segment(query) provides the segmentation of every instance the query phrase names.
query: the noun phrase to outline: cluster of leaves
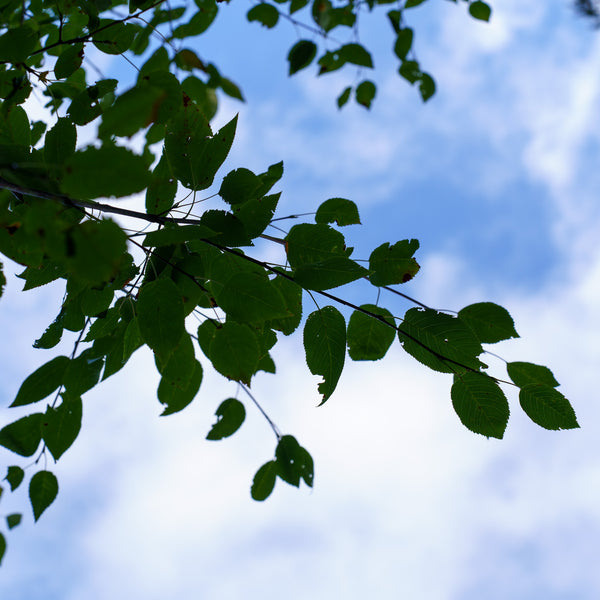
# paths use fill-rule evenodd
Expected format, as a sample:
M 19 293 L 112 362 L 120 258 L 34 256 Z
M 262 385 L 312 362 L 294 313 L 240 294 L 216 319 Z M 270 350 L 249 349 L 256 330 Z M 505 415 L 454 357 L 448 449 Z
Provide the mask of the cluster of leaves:
M 303 325 L 304 350 L 309 371 L 323 379 L 317 386 L 323 403 L 332 396 L 347 360 L 380 360 L 396 339 L 406 352 L 431 369 L 454 376 L 450 398 L 465 427 L 488 437 L 503 437 L 509 414 L 507 398 L 481 359 L 484 345 L 518 336 L 508 311 L 491 303 L 472 304 L 453 315 L 418 304 L 401 316 L 378 303 L 354 304 L 329 291 L 360 280 L 379 297 L 382 291 L 415 303 L 398 288 L 418 273 L 416 239 L 382 244 L 362 259 L 354 257 L 341 228 L 361 224 L 357 206 L 348 199 L 332 198 L 320 204 L 312 222 L 295 224 L 281 238 L 268 234 L 281 194 L 271 191 L 284 173 L 281 162 L 258 174 L 242 167 L 226 174 L 218 188 L 220 207 L 200 210 L 198 194 L 210 188 L 234 141 L 236 117 L 215 133 L 209 124 L 217 109 L 216 90 L 241 99 L 237 86 L 180 41 L 204 33 L 219 12 L 215 0 L 196 0 L 194 7 L 163 8 L 162 1 L 35 2 L 5 2 L 0 11 L 0 253 L 25 268 L 19 275 L 28 291 L 57 280 L 65 281 L 65 294 L 56 318 L 33 345 L 48 351 L 72 335 L 73 352 L 49 359 L 23 382 L 11 407 L 46 405 L 0 429 L 0 445 L 23 458 L 34 457 L 28 470 L 50 455 L 56 462 L 72 446 L 81 428 L 83 394 L 122 369 L 136 350 L 146 345 L 153 353 L 160 380 L 156 394 L 166 416 L 181 411 L 196 397 L 204 375 L 198 352 L 223 376 L 238 383 L 264 415 L 248 388 L 258 372 L 275 373 L 271 351 L 281 335 L 288 336 Z M 508 364 L 508 376 L 520 390 L 520 404 L 533 421 L 550 430 L 578 427 L 574 413 L 548 368 L 522 362 Z M 282 435 L 265 413 L 277 440 L 274 457 L 258 470 L 251 488 L 251 497 L 262 501 L 271 494 L 277 477 L 293 486 L 313 485 L 313 460 L 292 435 Z M 413 83 L 418 81 L 424 100 L 433 92 L 433 79 L 421 72 L 411 55 L 412 37 L 398 9 L 389 16 L 397 36 L 394 50 L 401 62 L 400 72 Z M 89 80 L 86 58 L 93 54 L 124 55 L 138 63 L 137 80 L 123 90 L 116 79 Z M 314 0 L 311 14 L 322 35 L 341 25 L 354 30 L 360 3 L 335 7 L 327 0 Z M 44 467 L 29 478 L 29 497 L 36 521 L 57 496 L 59 486 L 54 474 Z M 245 407 L 238 398 L 228 398 L 216 410 L 217 421 L 206 438 L 217 441 L 235 433 L 245 420 Z M 369 52 L 355 41 L 320 56 L 320 72 L 330 72 L 348 64 L 372 67 Z M 306 67 L 318 54 L 314 43 L 301 39 L 290 50 L 290 73 Z M 32 121 L 23 105 L 34 86 L 43 92 L 50 121 Z M 250 10 L 247 17 L 272 27 L 282 13 L 277 6 L 261 3 Z M 276 263 L 257 259 L 251 251 L 258 240 L 276 244 L 282 255 Z M 145 193 L 145 210 L 133 211 L 97 199 L 125 197 Z M 5 478 L 12 492 L 25 480 L 25 469 L 11 464 Z M 374 83 L 362 82 L 356 89 L 357 101 L 368 106 L 374 94 Z M 92 145 L 77 144 L 82 127 L 97 128 L 97 137 Z M 488 19 L 484 2 L 472 1 L 468 7 L 474 18 Z M 20 523 L 20 513 L 5 517 L 9 530 Z M 290 15 L 309 4 L 291 0 Z M 303 305 L 307 300 L 314 308 L 303 322 Z M 129 142 L 132 135 L 143 141 L 136 152 Z M 405 1 L 402 10 L 422 4 L 417 0 Z M 121 215 L 127 228 L 106 216 Z M 6 540 L 0 532 L 0 560 Z M 7 283 L 0 269 L 0 290 Z M 387 2 L 367 3 L 369 10 Z

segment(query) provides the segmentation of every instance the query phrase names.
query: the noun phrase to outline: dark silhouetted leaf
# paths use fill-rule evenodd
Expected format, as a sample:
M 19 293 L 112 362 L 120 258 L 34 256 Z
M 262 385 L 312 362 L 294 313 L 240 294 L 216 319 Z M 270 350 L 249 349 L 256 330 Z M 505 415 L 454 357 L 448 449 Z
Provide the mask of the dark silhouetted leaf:
M 419 89 L 423 102 L 427 102 L 435 93 L 436 89 L 435 81 L 433 79 L 429 74 L 425 73 L 421 73 L 420 81 L 419 85 Z
M 348 86 L 343 91 L 339 96 L 337 99 L 337 104 L 339 109 L 341 109 L 348 101 L 349 100 L 352 89 L 352 87 Z
M 19 513 L 13 513 L 6 516 L 6 521 L 8 529 L 10 530 L 16 527 L 20 524 L 22 519 L 22 515 Z
M 514 327 L 514 323 L 512 318 L 506 309 L 496 304 L 488 302 L 483 302 L 470 305 L 459 311 L 458 316 L 464 322 L 473 330 L 480 342 L 485 343 L 494 343 L 511 338 L 519 337 Z
M 286 238 L 287 254 L 290 265 L 295 268 L 302 265 L 308 265 L 316 263 L 332 258 L 347 255 L 344 236 L 339 232 L 325 224 L 302 224 L 293 226 Z
M 185 329 L 184 324 L 184 313 L 183 302 L 179 291 L 174 282 L 169 279 L 161 278 L 144 285 L 139 294 L 137 305 L 137 319 L 141 336 L 144 341 L 155 353 L 160 360 L 165 362 L 179 344 Z
M 335 223 L 339 226 L 343 226 L 356 224 L 360 224 L 360 219 L 357 207 L 353 201 L 342 198 L 331 198 L 322 203 L 317 210 L 315 217 L 316 223 Z
M 15 399 L 11 405 L 12 407 L 30 404 L 44 399 L 58 388 L 63 382 L 65 373 L 69 365 L 70 359 L 65 356 L 58 356 L 43 365 L 26 378 L 19 390 Z
M 9 466 L 7 470 L 7 474 L 5 479 L 9 484 L 12 491 L 16 490 L 22 482 L 24 478 L 24 472 L 22 468 L 17 466 Z
M 368 272 L 366 269 L 350 259 L 344 256 L 338 256 L 314 263 L 301 265 L 296 268 L 294 274 L 294 280 L 305 289 L 316 290 L 325 290 L 341 286 L 366 276 Z
M 522 408 L 532 421 L 544 428 L 550 430 L 572 429 L 579 428 L 575 413 L 570 403 L 560 392 L 549 385 L 541 383 L 530 383 L 522 387 L 519 394 L 520 403 Z
M 73 443 L 77 437 L 81 428 L 82 414 L 82 402 L 80 397 L 68 394 L 63 394 L 63 401 L 56 409 L 48 405 L 42 424 L 42 434 L 45 444 L 52 454 L 55 460 L 58 460 Z
M 322 396 L 321 405 L 331 396 L 336 387 L 344 365 L 346 350 L 346 327 L 344 318 L 338 310 L 330 305 L 310 314 L 304 328 L 304 345 L 307 364 L 312 374 L 322 376 L 323 380 L 317 387 Z
M 371 253 L 369 261 L 369 278 L 372 284 L 376 286 L 383 286 L 404 283 L 411 280 L 416 274 L 420 268 L 413 255 L 419 247 L 419 242 L 414 239 L 410 240 L 402 240 L 392 245 L 385 243 L 377 248 Z
M 244 203 L 249 200 L 257 197 L 256 193 L 260 188 L 262 183 L 260 178 L 251 171 L 244 168 L 239 168 L 227 174 L 224 178 L 219 191 L 219 195 L 223 198 L 224 201 L 231 205 L 236 205 Z
M 22 456 L 32 456 L 37 449 L 42 439 L 41 428 L 43 415 L 39 413 L 31 414 L 5 426 L 0 432 L 0 445 Z
M 451 390 L 451 394 L 453 406 L 461 421 L 470 430 L 485 436 L 502 439 L 509 419 L 509 406 L 506 397 L 496 382 L 490 377 L 484 374 L 468 372 L 463 374 L 455 375 Z
M 315 43 L 309 40 L 299 40 L 290 50 L 287 58 L 289 63 L 289 75 L 291 75 L 308 66 L 309 66 L 316 56 L 317 51 L 317 47 Z
M 518 387 L 522 388 L 530 384 L 541 384 L 556 388 L 560 384 L 556 380 L 551 370 L 547 367 L 526 362 L 511 362 L 507 364 L 507 371 L 510 378 Z
M 248 11 L 247 16 L 248 22 L 256 21 L 268 28 L 272 28 L 277 24 L 279 17 L 279 12 L 274 6 L 264 2 L 260 2 Z
M 376 94 L 376 88 L 375 84 L 371 81 L 365 80 L 358 85 L 355 92 L 356 98 L 357 103 L 369 109 Z
M 407 311 L 402 322 L 398 328 L 398 337 L 405 350 L 415 358 L 433 370 L 449 373 L 457 373 L 467 371 L 471 369 L 478 370 L 484 366 L 477 357 L 483 352 L 481 345 L 471 330 L 460 319 L 430 309 L 422 310 L 415 307 Z
M 479 0 L 475 0 L 469 4 L 469 14 L 476 19 L 484 21 L 489 21 L 491 16 L 491 8 L 488 4 L 484 2 Z
M 251 489 L 251 497 L 257 501 L 264 501 L 272 492 L 274 488 L 277 474 L 277 463 L 274 461 L 269 461 L 262 466 L 255 475 Z
M 237 323 L 228 321 L 215 330 L 213 339 L 210 344 L 209 357 L 215 369 L 227 378 L 249 384 L 252 376 L 256 373 L 261 355 L 261 349 L 257 336 L 250 327 Z
M 37 521 L 43 513 L 52 503 L 55 499 L 58 493 L 58 482 L 54 474 L 46 470 L 42 470 L 33 475 L 29 485 L 29 495 L 34 515 L 35 522 Z
M 370 304 L 363 304 L 361 308 L 384 318 L 391 326 L 387 325 L 383 322 L 359 311 L 353 311 L 348 324 L 347 336 L 348 352 L 351 360 L 379 360 L 386 354 L 396 335 L 395 324 L 392 314 L 386 309 Z
M 410 28 L 403 28 L 398 32 L 394 48 L 395 55 L 402 60 L 405 60 L 407 55 L 410 50 L 412 46 L 413 40 L 413 30 Z
M 72 197 L 81 200 L 102 197 L 119 197 L 128 196 L 145 189 L 150 180 L 146 159 L 133 153 L 124 147 L 112 146 L 103 146 L 99 148 L 91 147 L 74 153 L 65 163 L 65 174 L 61 183 L 62 192 Z
M 207 440 L 220 440 L 234 434 L 244 422 L 246 413 L 244 405 L 238 400 L 233 398 L 229 398 L 222 402 L 216 411 L 217 421 L 213 426 L 206 437 Z

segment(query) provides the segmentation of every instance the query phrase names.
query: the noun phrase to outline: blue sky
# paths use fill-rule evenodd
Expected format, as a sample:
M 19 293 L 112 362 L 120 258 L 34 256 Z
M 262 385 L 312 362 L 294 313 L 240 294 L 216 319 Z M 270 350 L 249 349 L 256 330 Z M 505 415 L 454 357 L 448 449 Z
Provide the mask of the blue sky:
M 588 23 L 575 16 L 566 1 L 509 0 L 496 4 L 491 25 L 472 21 L 461 4 L 431 1 L 414 10 L 419 60 L 436 78 L 439 92 L 426 106 L 395 73 L 389 31 L 373 27 L 365 32 L 365 42 L 376 47 L 378 98 L 371 113 L 353 105 L 338 113 L 334 99 L 354 74 L 319 78 L 308 72 L 287 80 L 284 56 L 295 37 L 291 27 L 269 32 L 243 23 L 244 11 L 234 4 L 221 10 L 241 45 L 231 47 L 231 29 L 216 30 L 198 41 L 199 54 L 208 55 L 245 90 L 247 105 L 223 101 L 219 124 L 240 111 L 239 133 L 227 165 L 259 171 L 283 158 L 286 168 L 280 214 L 314 210 L 326 198 L 339 195 L 357 201 L 364 225 L 347 233 L 359 256 L 381 242 L 417 237 L 422 271 L 406 291 L 431 305 L 452 310 L 483 299 L 502 303 L 511 311 L 521 337 L 497 348 L 504 358 L 550 365 L 576 410 L 582 430 L 550 433 L 529 422 L 510 389 L 511 418 L 504 441 L 487 440 L 464 429 L 451 409 L 448 377 L 426 371 L 397 347 L 380 363 L 350 363 L 332 400 L 318 409 L 317 379 L 305 368 L 299 336 L 284 340 L 277 354 L 278 375 L 257 378 L 252 390 L 283 431 L 294 434 L 316 459 L 315 488 L 298 490 L 279 484 L 268 502 L 257 504 L 248 497 L 252 475 L 273 453 L 274 439 L 267 425 L 249 404 L 247 421 L 237 436 L 217 444 L 203 441 L 219 401 L 236 393 L 235 386 L 208 372 L 197 400 L 182 414 L 159 420 L 154 364 L 148 355 L 136 355 L 128 369 L 85 397 L 83 430 L 74 447 L 53 467 L 61 484 L 60 496 L 35 527 L 29 519 L 9 536 L 9 547 L 0 575 L 0 597 L 13 599 L 198 598 L 410 598 L 431 600 L 596 598 L 600 583 L 596 562 L 600 546 L 600 470 L 598 390 L 600 270 L 598 189 L 600 39 Z M 55 314 L 61 291 L 50 287 L 40 296 L 15 293 L 20 283 L 11 278 L 0 312 L 3 335 L 0 404 L 7 407 L 24 377 L 48 358 L 30 346 Z M 22 509 L 27 499 L 4 495 L 1 510 Z M 386 303 L 398 312 L 409 307 L 391 300 Z M 4 465 L 12 458 L 0 453 Z

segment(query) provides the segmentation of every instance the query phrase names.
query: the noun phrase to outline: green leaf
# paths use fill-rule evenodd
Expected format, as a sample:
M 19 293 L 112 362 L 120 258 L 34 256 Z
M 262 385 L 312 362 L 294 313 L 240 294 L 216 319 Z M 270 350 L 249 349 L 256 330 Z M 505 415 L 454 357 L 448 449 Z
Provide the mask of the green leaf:
M 55 347 L 61 340 L 64 329 L 62 322 L 62 317 L 60 314 L 56 320 L 49 325 L 41 336 L 34 342 L 33 347 L 39 349 L 49 349 Z
M 386 354 L 396 335 L 395 323 L 392 314 L 386 309 L 370 304 L 365 304 L 359 307 L 381 317 L 386 321 L 384 322 L 356 310 L 352 314 L 348 323 L 347 338 L 348 352 L 351 360 L 379 360 Z M 391 327 L 384 323 L 389 323 Z
M 74 229 L 69 240 L 69 253 L 67 261 L 71 275 L 77 276 L 80 280 L 89 284 L 107 283 L 118 275 L 126 257 L 126 236 L 122 229 L 113 221 L 108 218 L 96 221 L 85 221 Z
M 1 262 L 0 265 L 0 298 L 4 292 L 4 288 L 7 282 L 3 271 L 3 266 Z
M 415 7 L 423 3 L 426 0 L 406 0 L 404 7 L 405 9 Z
M 104 363 L 102 358 L 95 355 L 92 349 L 86 349 L 76 358 L 71 360 L 65 373 L 63 383 L 70 395 L 77 397 L 83 394 L 95 386 L 99 379 Z
M 38 42 L 38 35 L 29 25 L 25 24 L 20 26 L 9 28 L 7 32 L 0 36 L 0 62 L 17 63 L 23 63 L 34 50 Z
M 7 470 L 7 474 L 5 480 L 10 484 L 11 491 L 15 491 L 19 487 L 23 480 L 25 474 L 23 469 L 17 466 L 9 466 Z
M 419 89 L 423 102 L 427 101 L 435 94 L 436 88 L 435 82 L 429 74 L 422 72 L 420 78 Z
M 136 307 L 139 330 L 143 340 L 155 353 L 161 362 L 165 362 L 179 344 L 185 329 L 184 321 L 185 317 L 183 303 L 180 292 L 174 282 L 169 279 L 161 278 L 143 285 L 140 291 Z
M 234 274 L 226 280 L 223 286 L 218 291 L 214 285 L 213 290 L 218 304 L 227 314 L 231 318 L 240 322 L 262 322 L 271 318 L 285 317 L 286 309 L 284 299 L 279 291 L 264 274 L 256 272 L 241 272 Z
M 349 100 L 352 89 L 353 88 L 349 86 L 347 87 L 346 87 L 342 93 L 338 96 L 337 101 L 338 108 L 341 109 L 348 101 Z
M 32 456 L 36 451 L 42 439 L 41 428 L 43 415 L 39 412 L 31 415 L 27 416 L 7 425 L 0 430 L 0 445 L 17 454 L 24 456 Z
M 413 40 L 413 29 L 409 28 L 403 28 L 398 32 L 396 40 L 394 47 L 394 51 L 397 57 L 404 61 L 406 57 L 412 46 Z
M 289 9 L 290 15 L 305 7 L 309 2 L 309 0 L 291 0 Z
M 451 391 L 451 395 L 453 406 L 461 421 L 469 430 L 487 437 L 502 439 L 508 422 L 509 414 L 509 406 L 506 397 L 496 382 L 490 377 L 484 374 L 468 372 L 455 376 Z
M 44 157 L 47 165 L 51 167 L 59 167 L 63 165 L 68 158 L 72 156 L 75 152 L 77 137 L 77 133 L 75 125 L 67 118 L 61 117 L 51 129 L 45 134 L 44 149 Z
M 64 79 L 69 77 L 81 66 L 84 56 L 84 43 L 72 43 L 64 49 L 57 59 L 54 68 L 54 72 L 57 79 Z
M 314 473 L 313 460 L 309 453 L 301 446 L 293 436 L 289 435 L 283 435 L 279 441 L 275 451 L 277 470 L 277 475 L 286 482 L 296 487 L 299 487 L 300 479 L 304 479 L 307 484 L 312 488 Z
M 277 24 L 279 17 L 279 12 L 274 6 L 264 2 L 261 2 L 249 10 L 247 14 L 247 18 L 249 22 L 256 21 L 268 28 L 272 28 Z
M 166 361 L 161 361 L 157 355 L 155 361 L 162 378 L 172 386 L 180 390 L 185 390 L 189 385 L 193 375 L 195 362 L 196 362 L 194 348 L 190 335 L 183 334 L 179 343 L 175 349 L 170 355 Z
M 244 421 L 246 413 L 244 405 L 238 400 L 233 398 L 229 398 L 222 402 L 216 411 L 217 422 L 212 427 L 206 438 L 208 440 L 219 440 L 231 436 L 240 428 Z
M 262 466 L 255 475 L 251 489 L 251 497 L 257 501 L 264 501 L 272 492 L 275 485 L 277 473 L 277 463 L 274 461 L 269 461 Z
M 244 168 L 239 168 L 227 174 L 224 178 L 219 190 L 219 194 L 225 202 L 233 206 L 247 202 L 249 200 L 257 197 L 257 193 L 260 188 L 262 183 L 260 178 L 251 171 Z
M 77 437 L 81 428 L 82 416 L 82 402 L 80 397 L 68 394 L 63 394 L 63 401 L 56 409 L 48 405 L 42 424 L 42 435 L 48 449 L 52 454 L 55 460 L 58 460 L 73 443 Z
M 479 342 L 471 330 L 460 319 L 429 309 L 424 310 L 417 308 L 412 308 L 407 311 L 401 324 L 398 328 L 398 337 L 405 350 L 415 358 L 433 370 L 448 373 L 458 373 L 467 371 L 471 369 L 478 370 L 485 365 L 477 358 L 483 351 Z
M 356 89 L 355 95 L 357 103 L 369 109 L 376 94 L 376 88 L 375 84 L 371 81 L 365 80 L 358 85 Z
M 413 84 L 417 81 L 421 79 L 422 75 L 418 62 L 413 60 L 403 60 L 399 68 L 399 74 L 410 83 Z
M 345 45 L 340 48 L 339 53 L 344 62 L 353 64 L 369 68 L 373 68 L 373 62 L 370 54 L 362 45 L 355 43 L 351 43 Z
M 485 21 L 489 21 L 491 16 L 491 7 L 486 3 L 480 0 L 476 0 L 469 4 L 469 12 L 472 17 L 479 20 Z
M 193 16 L 188 23 L 178 26 L 173 33 L 173 37 L 183 39 L 196 36 L 205 32 L 210 26 L 216 17 L 218 12 L 218 6 L 215 0 L 197 0 L 196 3 L 199 9 Z
M 151 85 L 142 85 L 138 84 L 118 97 L 114 104 L 105 111 L 99 130 L 99 136 L 112 136 L 131 137 L 140 130 L 152 124 L 156 119 L 160 108 L 166 98 L 166 91 Z
M 507 310 L 496 304 L 488 302 L 483 302 L 470 305 L 459 311 L 458 317 L 470 327 L 481 343 L 495 343 L 507 339 L 519 337 L 515 329 L 513 320 Z
M 182 91 L 190 97 L 194 101 L 205 118 L 209 121 L 215 116 L 218 106 L 217 96 L 214 88 L 209 86 L 193 75 L 188 77 L 182 82 L 181 87 Z
M 412 239 L 410 240 L 402 240 L 392 245 L 385 243 L 377 248 L 371 253 L 369 261 L 369 278 L 371 283 L 376 286 L 384 286 L 403 283 L 411 280 L 416 274 L 420 267 L 412 255 L 419 249 L 419 244 L 418 240 Z
M 342 198 L 331 198 L 322 203 L 317 210 L 315 217 L 316 223 L 335 223 L 339 226 L 343 226 L 356 224 L 360 224 L 360 219 L 357 207 L 353 201 Z
M 253 330 L 248 326 L 230 321 L 227 321 L 214 331 L 214 336 L 210 345 L 210 356 L 208 356 L 216 370 L 227 378 L 247 384 L 250 384 L 251 377 L 256 373 L 261 355 L 261 348 L 257 337 Z
M 245 204 L 234 206 L 234 214 L 242 223 L 246 232 L 251 238 L 255 238 L 262 234 L 272 220 L 281 194 L 278 193 L 246 201 Z
M 315 290 L 319 291 L 334 288 L 351 282 L 366 276 L 368 272 L 366 269 L 350 259 L 344 256 L 338 256 L 326 259 L 322 261 L 309 264 L 299 265 L 294 272 L 294 279 L 299 285 L 305 289 Z
M 298 41 L 290 50 L 287 59 L 289 63 L 289 76 L 309 66 L 316 56 L 317 50 L 316 44 L 312 41 L 303 39 Z
M 551 387 L 555 387 L 559 385 L 554 376 L 551 370 L 544 366 L 526 362 L 511 362 L 507 364 L 507 371 L 510 378 L 518 387 L 522 388 L 530 384 L 543 384 Z
M 572 429 L 579 428 L 575 413 L 570 403 L 560 392 L 549 385 L 538 383 L 530 383 L 521 388 L 519 395 L 520 404 L 522 408 L 532 421 L 544 428 L 550 430 Z
M 160 402 L 166 406 L 160 416 L 167 416 L 173 414 L 182 410 L 191 403 L 196 396 L 201 385 L 203 374 L 202 366 L 197 360 L 193 359 L 191 366 L 186 377 L 181 377 L 181 365 L 172 365 L 172 359 L 178 354 L 176 350 L 169 361 L 159 384 L 157 396 Z M 190 338 L 186 335 L 183 339 L 189 340 L 191 342 Z
M 22 384 L 11 407 L 27 405 L 44 399 L 58 388 L 63 382 L 65 373 L 70 362 L 69 358 L 65 356 L 58 356 L 43 365 L 26 378 Z
M 164 215 L 168 213 L 173 205 L 178 186 L 176 180 L 173 176 L 168 162 L 164 153 L 159 161 L 151 175 L 150 182 L 146 190 L 145 203 L 147 214 Z
M 247 232 L 242 221 L 232 213 L 218 210 L 207 210 L 202 214 L 201 221 L 202 226 L 207 228 L 214 232 L 210 237 L 211 241 L 224 246 L 238 246 L 251 245 L 252 241 Z
M 14 513 L 6 516 L 6 521 L 8 529 L 11 530 L 16 527 L 20 524 L 22 519 L 22 515 L 19 513 Z
M 331 258 L 347 255 L 344 236 L 339 232 L 325 224 L 302 224 L 293 226 L 286 237 L 286 243 L 287 255 L 290 265 L 295 268 L 302 265 L 318 263 Z
M 216 173 L 227 156 L 234 138 L 237 121 L 236 116 L 216 134 L 211 136 L 207 120 L 195 105 L 189 104 L 172 123 L 168 123 L 165 141 L 165 152 L 174 176 L 185 186 L 196 191 L 205 189 L 212 184 Z
M 54 474 L 47 470 L 43 470 L 36 473 L 32 478 L 29 485 L 29 495 L 34 515 L 35 522 L 37 521 L 43 513 L 52 503 L 55 499 L 58 493 L 58 482 Z
M 183 243 L 194 240 L 200 240 L 213 237 L 216 233 L 207 227 L 200 225 L 179 225 L 167 224 L 164 228 L 147 234 L 144 239 L 143 245 L 147 247 L 159 247 Z
M 103 19 L 100 22 L 100 28 L 93 34 L 92 39 L 95 46 L 102 52 L 112 55 L 122 54 L 131 47 L 136 33 L 136 28 L 132 25 L 115 20 Z
M 279 276 L 272 280 L 272 285 L 279 290 L 284 300 L 286 308 L 286 316 L 284 317 L 269 320 L 268 325 L 273 329 L 280 331 L 285 335 L 289 335 L 295 331 L 300 324 L 302 316 L 302 289 L 298 284 L 283 277 Z
M 335 389 L 343 368 L 346 350 L 346 326 L 343 315 L 335 308 L 331 306 L 327 306 L 319 310 L 315 311 L 309 315 L 304 328 L 304 345 L 307 364 L 312 374 L 322 376 L 323 380 L 318 386 L 318 390 L 323 396 L 321 405 L 331 396 Z
M 99 148 L 89 147 L 82 151 L 75 152 L 65 163 L 65 172 L 61 185 L 62 191 L 66 194 L 79 200 L 84 200 L 102 197 L 121 197 L 128 196 L 145 189 L 150 181 L 150 177 L 145 158 L 137 155 L 123 147 L 106 145 Z
M 0 563 L 1 565 L 6 549 L 6 540 L 3 534 L 1 532 L 0 535 Z

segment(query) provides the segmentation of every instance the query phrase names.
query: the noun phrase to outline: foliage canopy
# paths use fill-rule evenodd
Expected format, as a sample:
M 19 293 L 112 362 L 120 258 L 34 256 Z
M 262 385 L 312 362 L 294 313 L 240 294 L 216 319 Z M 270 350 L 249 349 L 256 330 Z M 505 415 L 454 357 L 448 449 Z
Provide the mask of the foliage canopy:
M 212 187 L 234 141 L 237 116 L 215 132 L 211 127 L 221 93 L 242 101 L 242 90 L 190 46 L 227 6 L 214 0 L 187 2 L 92 0 L 4 2 L 0 13 L 0 253 L 21 266 L 25 291 L 61 279 L 66 291 L 56 317 L 33 346 L 50 350 L 71 335 L 73 352 L 51 358 L 24 380 L 11 407 L 31 406 L 31 413 L 0 429 L 0 446 L 24 459 L 29 466 L 8 465 L 4 487 L 17 491 L 29 470 L 28 495 L 36 521 L 58 495 L 58 482 L 51 470 L 35 470 L 43 456 L 59 460 L 79 435 L 83 410 L 82 395 L 124 367 L 134 352 L 145 345 L 153 352 L 160 379 L 157 396 L 165 416 L 182 411 L 198 395 L 207 363 L 226 378 L 236 381 L 269 422 L 276 436 L 275 455 L 256 472 L 250 491 L 254 500 L 266 500 L 278 478 L 294 486 L 314 484 L 313 459 L 292 435 L 282 435 L 249 391 L 257 372 L 276 373 L 271 351 L 281 336 L 289 336 L 301 327 L 308 371 L 323 378 L 318 387 L 322 404 L 332 397 L 348 357 L 354 361 L 382 359 L 396 338 L 406 352 L 432 370 L 453 375 L 450 396 L 460 421 L 473 433 L 502 439 L 509 417 L 509 404 L 500 383 L 518 386 L 522 409 L 537 425 L 554 430 L 579 427 L 574 412 L 549 368 L 525 362 L 507 363 L 507 375 L 489 373 L 483 346 L 518 336 L 511 315 L 501 306 L 482 301 L 455 312 L 433 310 L 398 289 L 418 274 L 417 239 L 383 243 L 367 256 L 355 257 L 342 229 L 361 223 L 356 203 L 343 197 L 324 200 L 310 221 L 292 225 L 283 238 L 268 229 L 276 219 L 282 161 L 257 174 L 243 167 L 227 172 L 214 187 L 222 202 L 219 208 L 203 209 L 200 193 Z M 435 92 L 434 79 L 420 67 L 413 48 L 414 31 L 406 24 L 411 10 L 426 0 L 403 0 L 388 10 L 388 0 L 333 3 L 329 0 L 279 0 L 254 4 L 247 12 L 247 20 L 271 29 L 286 20 L 310 37 L 294 40 L 287 56 L 290 76 L 316 63 L 318 76 L 342 69 L 374 69 L 371 54 L 357 39 L 360 11 L 384 12 L 393 34 L 399 73 L 427 102 Z M 377 299 L 396 295 L 415 305 L 401 316 L 377 302 L 358 305 L 344 298 L 343 286 L 358 281 L 378 289 Z M 207 439 L 220 440 L 234 434 L 244 422 L 246 409 L 239 397 L 222 401 Z M 116 79 L 95 76 L 94 57 L 100 54 L 122 56 L 137 70 L 134 84 L 125 87 Z M 374 81 L 360 78 L 356 86 L 343 89 L 336 100 L 340 108 L 352 98 L 369 109 L 377 93 Z M 478 21 L 489 21 L 492 9 L 482 0 L 453 0 Z M 257 240 L 272 242 L 281 252 L 277 262 L 263 261 L 252 254 Z M 145 210 L 123 209 L 117 199 L 143 193 Z M 33 89 L 44 98 L 47 119 L 34 120 Z M 5 516 L 8 530 L 20 524 L 21 513 Z M 91 144 L 79 142 L 83 130 L 94 132 Z M 7 544 L 0 532 L 0 561 Z M 0 270 L 1 289 L 7 281 Z

